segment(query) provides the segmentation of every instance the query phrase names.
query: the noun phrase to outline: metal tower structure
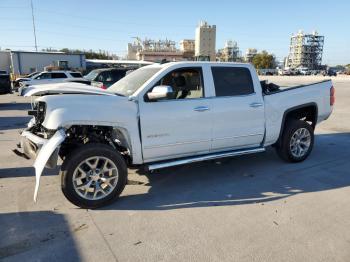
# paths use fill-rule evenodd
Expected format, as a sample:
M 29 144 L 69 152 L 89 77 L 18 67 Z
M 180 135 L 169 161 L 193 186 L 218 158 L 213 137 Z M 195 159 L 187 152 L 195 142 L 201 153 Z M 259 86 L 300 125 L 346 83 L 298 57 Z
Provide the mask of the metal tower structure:
M 322 59 L 324 40 L 324 36 L 320 36 L 315 30 L 312 34 L 305 34 L 300 30 L 297 35 L 292 35 L 290 43 L 290 50 L 287 63 L 287 66 L 291 68 L 298 68 L 302 67 L 307 68 L 311 70 L 315 70 L 319 69 L 321 65 Z

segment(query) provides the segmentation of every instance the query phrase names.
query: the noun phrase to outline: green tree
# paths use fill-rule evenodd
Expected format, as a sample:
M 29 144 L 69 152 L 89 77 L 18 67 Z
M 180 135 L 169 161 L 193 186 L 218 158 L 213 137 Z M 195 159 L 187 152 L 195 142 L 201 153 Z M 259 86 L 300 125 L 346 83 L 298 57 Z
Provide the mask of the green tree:
M 275 68 L 276 66 L 275 56 L 272 54 L 267 53 L 269 52 L 263 51 L 260 53 L 256 54 L 253 58 L 252 63 L 256 69 L 268 69 Z

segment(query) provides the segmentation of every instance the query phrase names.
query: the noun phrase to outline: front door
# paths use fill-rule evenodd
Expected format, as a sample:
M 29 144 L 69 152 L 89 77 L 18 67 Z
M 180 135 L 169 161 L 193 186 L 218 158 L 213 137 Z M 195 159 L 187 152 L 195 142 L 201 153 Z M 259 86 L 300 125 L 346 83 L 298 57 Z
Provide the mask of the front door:
M 205 89 L 202 76 L 202 67 L 194 68 L 183 68 L 172 71 L 164 76 L 156 85 L 164 85 L 171 86 L 174 91 L 173 97 L 162 100 L 149 102 L 146 97 L 144 101 L 140 101 L 140 111 L 141 133 L 143 152 L 143 157 L 145 162 L 150 162 L 173 158 L 178 158 L 193 155 L 204 154 L 209 152 L 211 143 L 211 99 L 205 98 Z M 150 92 L 153 88 L 147 91 Z

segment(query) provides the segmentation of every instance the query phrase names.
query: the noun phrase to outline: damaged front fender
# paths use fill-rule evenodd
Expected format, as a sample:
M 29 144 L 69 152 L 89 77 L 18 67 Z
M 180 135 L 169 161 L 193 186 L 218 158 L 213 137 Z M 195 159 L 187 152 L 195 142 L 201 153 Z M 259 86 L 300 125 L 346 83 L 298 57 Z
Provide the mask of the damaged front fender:
M 40 178 L 44 169 L 46 164 L 53 153 L 61 144 L 65 139 L 66 137 L 65 131 L 62 129 L 60 129 L 56 131 L 56 132 L 52 137 L 43 144 L 37 156 L 33 166 L 34 166 L 35 170 L 36 181 L 34 193 L 34 200 L 36 203 L 39 188 L 40 184 Z

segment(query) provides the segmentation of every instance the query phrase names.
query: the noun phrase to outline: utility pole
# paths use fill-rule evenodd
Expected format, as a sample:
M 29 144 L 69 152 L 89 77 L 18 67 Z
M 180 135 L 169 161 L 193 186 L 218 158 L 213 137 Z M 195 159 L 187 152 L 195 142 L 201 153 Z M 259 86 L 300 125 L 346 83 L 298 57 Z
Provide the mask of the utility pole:
M 35 42 L 35 47 L 36 51 L 38 51 L 37 46 L 36 31 L 35 26 L 35 22 L 33 8 L 33 1 L 31 0 L 31 8 L 32 14 L 33 30 Z

